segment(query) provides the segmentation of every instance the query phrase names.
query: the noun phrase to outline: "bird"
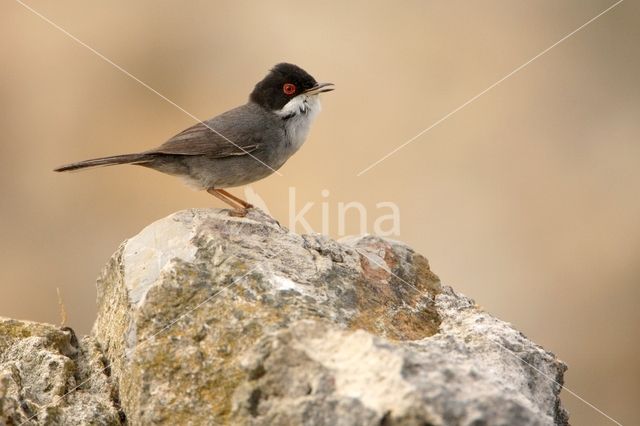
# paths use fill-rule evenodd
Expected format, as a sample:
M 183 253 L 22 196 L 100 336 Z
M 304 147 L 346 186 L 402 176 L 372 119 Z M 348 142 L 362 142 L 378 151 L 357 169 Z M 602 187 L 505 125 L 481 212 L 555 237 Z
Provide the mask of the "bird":
M 253 206 L 225 189 L 245 185 L 260 180 L 277 171 L 306 141 L 311 126 L 321 109 L 319 94 L 335 89 L 334 83 L 319 83 L 308 73 L 297 65 L 282 62 L 276 65 L 255 85 L 246 103 L 207 120 L 199 122 L 175 135 L 157 148 L 137 153 L 108 156 L 71 163 L 55 168 L 54 172 L 65 172 L 104 166 L 127 164 L 142 166 L 167 174 L 182 178 L 187 185 L 199 190 L 205 190 L 233 208 L 228 214 L 242 218 Z

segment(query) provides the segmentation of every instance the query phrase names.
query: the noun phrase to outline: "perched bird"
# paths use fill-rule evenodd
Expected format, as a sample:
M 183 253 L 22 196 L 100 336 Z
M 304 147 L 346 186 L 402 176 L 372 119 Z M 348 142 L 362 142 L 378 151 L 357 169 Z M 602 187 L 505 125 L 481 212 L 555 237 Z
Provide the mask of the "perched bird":
M 252 205 L 223 189 L 244 185 L 264 178 L 279 169 L 305 142 L 311 124 L 321 108 L 318 94 L 335 89 L 332 83 L 317 83 L 314 78 L 298 66 L 287 63 L 279 63 L 254 88 L 247 103 L 208 120 L 196 124 L 179 133 L 157 148 L 139 153 L 110 156 L 77 162 L 59 167 L 55 171 L 62 172 L 94 167 L 123 164 L 132 164 L 151 168 L 164 173 L 181 177 L 190 185 L 198 189 L 203 189 L 233 207 L 231 214 L 243 217 Z

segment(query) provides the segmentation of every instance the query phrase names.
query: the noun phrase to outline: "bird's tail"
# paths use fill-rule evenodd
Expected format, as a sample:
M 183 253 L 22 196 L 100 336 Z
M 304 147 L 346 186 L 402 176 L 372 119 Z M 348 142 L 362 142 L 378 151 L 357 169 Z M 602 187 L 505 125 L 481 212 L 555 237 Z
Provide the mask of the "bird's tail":
M 153 160 L 149 154 L 141 153 L 131 154 L 118 155 L 86 160 L 78 162 L 67 164 L 53 170 L 57 172 L 63 172 L 95 167 L 125 164 L 142 164 Z

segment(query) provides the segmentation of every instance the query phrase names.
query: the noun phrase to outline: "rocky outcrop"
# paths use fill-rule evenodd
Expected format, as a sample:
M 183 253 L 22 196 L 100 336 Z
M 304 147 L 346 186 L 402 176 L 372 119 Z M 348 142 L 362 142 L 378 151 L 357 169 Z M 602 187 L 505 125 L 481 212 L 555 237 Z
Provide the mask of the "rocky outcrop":
M 98 279 L 98 316 L 91 336 L 79 343 L 76 356 L 58 344 L 53 350 L 83 366 L 78 377 L 52 392 L 60 397 L 78 381 L 88 382 L 61 400 L 50 397 L 25 398 L 24 379 L 9 392 L 0 390 L 1 411 L 23 416 L 44 411 L 56 403 L 60 413 L 80 410 L 76 395 L 85 395 L 83 410 L 102 411 L 101 424 L 125 420 L 132 424 L 363 425 L 547 425 L 568 423 L 559 398 L 565 365 L 505 323 L 482 311 L 474 302 L 441 284 L 424 257 L 401 243 L 369 236 L 337 242 L 315 235 L 295 235 L 256 209 L 244 218 L 234 218 L 219 210 L 187 210 L 158 221 L 121 245 Z M 20 357 L 19 338 L 8 346 L 0 346 L 0 369 Z M 28 412 L 19 407 L 26 400 L 32 401 Z M 63 336 L 72 332 L 46 326 Z M 40 416 L 37 423 L 47 425 L 47 418 Z M 6 396 L 21 394 L 23 399 Z

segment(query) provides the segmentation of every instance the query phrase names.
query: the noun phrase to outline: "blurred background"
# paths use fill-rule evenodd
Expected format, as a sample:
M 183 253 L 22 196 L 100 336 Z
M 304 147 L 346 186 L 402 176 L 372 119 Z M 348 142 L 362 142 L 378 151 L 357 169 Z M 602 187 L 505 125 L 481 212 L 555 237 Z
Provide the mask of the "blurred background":
M 365 174 L 359 172 L 613 4 L 613 0 L 463 1 L 381 1 L 288 2 L 210 1 L 178 2 L 153 0 L 136 2 L 28 1 L 29 5 L 202 120 L 245 102 L 253 86 L 275 62 L 288 61 L 301 65 L 319 80 L 335 82 L 338 90 L 323 96 L 323 109 L 304 148 L 275 175 L 252 186 L 278 220 L 288 224 L 288 187 L 295 187 L 297 204 L 316 203 L 305 217 L 316 230 L 321 230 L 321 202 L 330 203 L 330 234 L 337 237 L 337 203 L 358 201 L 367 207 L 370 233 L 379 202 L 392 201 L 401 211 L 400 238 L 425 255 L 440 278 L 560 357 L 569 365 L 566 386 L 622 423 L 635 424 L 640 393 L 640 308 L 640 140 L 640 4 L 627 0 Z M 0 4 L 0 124 L 3 136 L 0 145 L 0 316 L 59 323 L 56 288 L 60 288 L 71 326 L 82 334 L 89 332 L 95 313 L 95 277 L 119 244 L 156 219 L 189 207 L 222 207 L 214 197 L 185 188 L 178 179 L 137 167 L 106 168 L 84 173 L 57 175 L 50 170 L 63 163 L 104 155 L 138 151 L 154 147 L 192 123 L 192 119 L 14 1 Z M 575 425 L 605 425 L 611 422 L 566 392 L 562 396 Z M 361 228 L 355 219 L 345 230 L 354 234 Z

